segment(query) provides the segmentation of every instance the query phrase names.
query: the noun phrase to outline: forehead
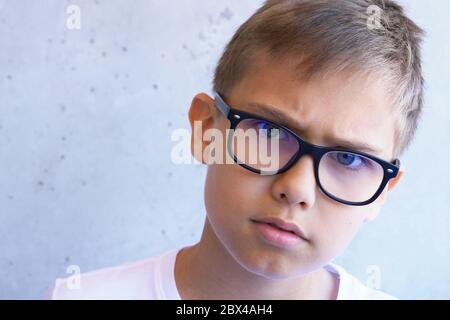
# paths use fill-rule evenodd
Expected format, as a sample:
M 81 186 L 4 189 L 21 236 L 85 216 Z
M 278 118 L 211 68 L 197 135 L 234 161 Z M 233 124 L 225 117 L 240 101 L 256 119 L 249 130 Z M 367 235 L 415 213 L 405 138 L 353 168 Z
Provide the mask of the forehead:
M 382 77 L 378 77 L 374 74 L 364 75 L 350 72 L 335 74 L 329 72 L 321 76 L 315 77 L 306 82 L 301 81 L 296 78 L 294 72 L 295 68 L 292 63 L 275 63 L 261 60 L 241 80 L 233 89 L 227 101 L 234 107 L 249 111 L 258 113 L 258 104 L 263 104 L 291 118 L 293 123 L 283 123 L 293 129 L 310 142 L 320 145 L 339 146 L 333 143 L 335 140 L 364 141 L 380 151 L 376 155 L 387 159 L 392 156 L 394 141 L 395 123 L 391 104 L 387 92 L 387 84 Z

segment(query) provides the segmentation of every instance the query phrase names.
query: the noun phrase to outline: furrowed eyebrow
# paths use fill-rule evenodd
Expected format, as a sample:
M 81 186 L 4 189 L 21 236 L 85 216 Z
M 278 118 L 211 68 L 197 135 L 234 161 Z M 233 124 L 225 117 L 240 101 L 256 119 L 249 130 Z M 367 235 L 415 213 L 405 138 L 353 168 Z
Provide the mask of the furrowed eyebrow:
M 374 147 L 363 142 L 359 142 L 344 140 L 346 139 L 336 138 L 330 138 L 329 141 L 333 143 L 336 147 L 340 147 L 348 149 L 362 152 L 374 155 L 380 155 L 382 152 L 378 149 Z
M 255 102 L 251 102 L 247 104 L 252 110 L 256 114 L 268 117 L 268 120 L 272 120 L 280 123 L 289 127 L 298 128 L 300 132 L 304 131 L 302 124 L 293 118 L 286 114 L 280 111 L 276 108 L 272 106 L 260 103 Z M 362 141 L 351 141 L 336 137 L 326 139 L 328 144 L 333 144 L 333 147 L 339 147 L 351 150 L 358 151 L 366 153 L 375 155 L 379 155 L 382 153 L 381 150 Z

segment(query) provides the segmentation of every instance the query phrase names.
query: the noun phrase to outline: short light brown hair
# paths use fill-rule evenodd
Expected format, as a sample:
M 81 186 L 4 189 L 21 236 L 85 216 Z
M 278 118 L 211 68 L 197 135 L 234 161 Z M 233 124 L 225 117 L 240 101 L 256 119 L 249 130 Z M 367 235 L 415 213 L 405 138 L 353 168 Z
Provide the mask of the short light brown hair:
M 226 47 L 215 71 L 213 89 L 226 96 L 251 67 L 256 53 L 265 50 L 274 58 L 280 59 L 295 56 L 299 57 L 298 71 L 300 79 L 307 80 L 314 76 L 328 72 L 359 70 L 366 72 L 383 72 L 387 77 L 394 107 L 393 114 L 396 118 L 396 125 L 393 157 L 398 157 L 406 150 L 413 138 L 422 108 L 422 94 L 424 82 L 421 69 L 420 46 L 424 31 L 405 15 L 403 8 L 392 0 L 268 0 L 238 29 Z M 372 28 L 367 24 L 372 23 L 370 15 L 373 9 L 379 9 L 378 27 Z

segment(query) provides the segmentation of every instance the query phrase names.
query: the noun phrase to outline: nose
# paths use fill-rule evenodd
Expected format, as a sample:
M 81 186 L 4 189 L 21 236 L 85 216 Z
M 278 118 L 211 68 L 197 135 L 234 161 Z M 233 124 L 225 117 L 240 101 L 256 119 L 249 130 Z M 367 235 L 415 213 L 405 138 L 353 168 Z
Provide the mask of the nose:
M 290 169 L 283 173 L 276 176 L 277 177 L 272 186 L 272 196 L 278 201 L 283 202 L 291 206 L 299 205 L 305 210 L 312 207 L 314 205 L 316 198 L 317 183 L 314 174 L 314 161 L 311 155 L 303 155 Z

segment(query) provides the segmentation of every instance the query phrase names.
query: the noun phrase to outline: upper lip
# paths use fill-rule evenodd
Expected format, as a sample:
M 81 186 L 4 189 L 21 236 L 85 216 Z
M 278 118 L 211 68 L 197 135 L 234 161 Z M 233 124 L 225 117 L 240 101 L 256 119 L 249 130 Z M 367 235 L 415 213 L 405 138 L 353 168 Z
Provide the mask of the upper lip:
M 308 240 L 307 239 L 304 233 L 301 229 L 296 223 L 283 220 L 283 219 L 275 217 L 266 217 L 268 218 L 252 219 L 253 222 L 266 223 L 273 224 L 279 228 L 287 231 L 291 231 L 293 232 L 300 237 L 306 240 Z

